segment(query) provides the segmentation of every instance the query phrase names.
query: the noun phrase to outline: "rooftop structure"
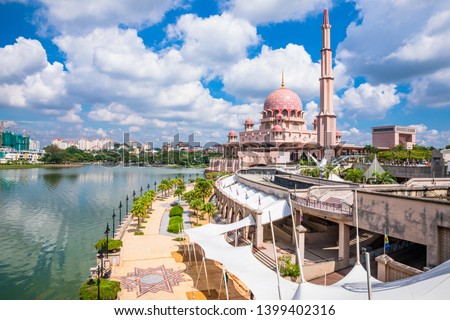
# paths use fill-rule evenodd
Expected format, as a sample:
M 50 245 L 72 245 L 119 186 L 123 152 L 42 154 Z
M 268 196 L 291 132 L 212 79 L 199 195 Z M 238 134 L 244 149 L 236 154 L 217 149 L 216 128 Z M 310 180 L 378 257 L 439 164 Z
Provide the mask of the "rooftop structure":
M 410 150 L 416 142 L 416 129 L 412 127 L 399 126 L 393 125 L 387 126 L 380 126 L 372 128 L 372 145 L 379 148 L 392 148 L 398 145 L 403 145 L 406 149 Z

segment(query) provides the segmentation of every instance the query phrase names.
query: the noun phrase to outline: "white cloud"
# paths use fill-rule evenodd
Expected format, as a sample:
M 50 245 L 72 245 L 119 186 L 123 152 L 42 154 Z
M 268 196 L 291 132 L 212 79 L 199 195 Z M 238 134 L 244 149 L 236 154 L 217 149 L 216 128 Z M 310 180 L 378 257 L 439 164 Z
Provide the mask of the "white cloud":
M 175 25 L 170 25 L 167 29 L 167 33 L 170 40 L 179 39 L 183 40 L 183 44 L 180 50 L 181 55 L 187 60 L 201 65 L 213 70 L 216 70 L 224 67 L 247 56 L 247 48 L 251 46 L 256 45 L 259 41 L 255 27 L 245 20 L 236 18 L 228 13 L 224 13 L 221 15 L 214 15 L 207 18 L 202 18 L 192 14 L 187 14 L 180 17 Z
M 449 10 L 436 12 L 427 20 L 421 31 L 413 35 L 408 39 L 406 39 L 404 44 L 391 54 L 387 56 L 387 59 L 396 59 L 400 60 L 420 62 L 438 59 L 441 60 L 446 60 L 446 58 L 450 58 L 450 45 L 447 40 L 450 36 L 450 7 Z
M 381 84 L 377 86 L 373 86 L 368 83 L 364 83 L 356 88 L 353 87 L 345 91 L 341 98 L 335 97 L 335 104 L 336 114 L 340 116 L 344 115 L 350 118 L 361 118 L 368 117 L 372 119 L 383 119 L 388 111 L 394 106 L 400 103 L 400 98 L 396 90 L 396 86 L 392 84 Z
M 347 37 L 338 45 L 337 56 L 346 66 L 350 74 L 366 76 L 371 83 L 380 83 L 404 81 L 408 82 L 423 75 L 430 74 L 443 67 L 450 66 L 450 43 L 446 40 L 449 35 L 448 29 L 450 23 L 449 18 L 450 3 L 448 1 L 432 0 L 425 2 L 397 1 L 393 0 L 367 1 L 356 0 L 356 7 L 359 11 L 359 21 L 351 23 L 347 29 Z
M 100 128 L 96 130 L 96 133 L 100 136 L 104 138 L 108 136 L 107 132 L 103 129 L 101 128 Z
M 177 50 L 172 49 L 157 53 L 145 47 L 142 39 L 137 35 L 137 31 L 132 29 L 124 30 L 116 28 L 108 29 L 97 29 L 86 36 L 62 36 L 54 39 L 54 41 L 67 57 L 66 65 L 71 74 L 69 79 L 71 94 L 79 99 L 95 103 L 107 103 L 113 101 L 123 101 L 134 106 L 149 105 L 155 106 L 152 100 L 168 86 L 199 80 L 203 73 L 203 69 L 192 65 L 186 62 Z
M 130 126 L 128 130 L 130 133 L 133 133 L 141 131 L 141 128 L 138 126 Z
M 58 31 L 67 34 L 78 34 L 90 31 L 98 27 L 109 27 L 121 24 L 134 27 L 142 27 L 151 25 L 159 22 L 164 16 L 166 12 L 182 4 L 181 0 L 152 1 L 130 0 L 126 1 L 118 0 L 98 0 L 94 1 L 86 0 L 68 0 L 64 1 L 56 0 L 40 0 L 44 5 L 40 12 L 40 22 L 43 30 L 53 27 Z
M 76 123 L 82 123 L 83 121 L 77 113 L 78 113 L 82 111 L 81 105 L 77 104 L 73 107 L 73 108 L 67 111 L 64 115 L 57 118 L 57 120 L 61 122 Z
M 22 83 L 14 84 L 7 84 L 9 83 L 0 84 L 0 103 L 8 106 L 19 107 L 37 108 L 42 106 L 46 106 L 51 109 L 57 108 L 56 109 L 62 108 L 65 106 L 59 106 L 60 99 L 65 95 L 65 73 L 62 64 L 58 62 L 54 62 L 53 64 L 48 64 L 45 68 L 38 72 L 25 77 Z
M 340 131 L 342 135 L 342 141 L 361 146 L 368 145 L 372 144 L 372 138 L 371 133 L 363 131 L 357 128 L 353 127 L 345 129 L 341 129 Z
M 424 105 L 428 107 L 446 107 L 450 106 L 450 68 L 446 68 L 438 71 L 428 76 L 425 76 L 411 82 L 411 91 L 407 97 L 408 101 L 413 105 Z
M 433 146 L 437 148 L 442 148 L 450 144 L 450 130 L 440 131 L 434 129 L 430 129 L 424 124 L 414 124 L 409 126 L 416 128 L 416 144 L 426 146 Z
M 0 49 L 0 82 L 17 83 L 22 82 L 26 76 L 40 71 L 46 67 L 48 63 L 45 50 L 39 41 L 30 39 L 26 39 L 22 37 L 18 37 L 15 44 L 6 46 Z
M 312 62 L 311 57 L 306 51 L 303 46 L 299 46 L 294 44 L 289 44 L 284 48 L 273 50 L 267 46 L 262 46 L 261 53 L 256 57 L 252 59 L 243 59 L 226 71 L 223 76 L 224 90 L 243 101 L 254 101 L 263 102 L 266 96 L 276 89 L 280 87 L 281 81 L 281 72 L 284 67 L 286 87 L 298 94 L 301 99 L 311 99 L 318 96 L 319 90 L 320 64 Z
M 230 0 L 228 1 L 224 1 L 223 6 L 237 16 L 248 20 L 255 24 L 260 24 L 296 20 L 294 21 L 304 20 L 306 16 L 312 13 L 317 13 L 321 11 L 325 8 L 331 8 L 332 0 L 311 0 L 307 1 L 301 0 L 267 0 L 263 1 L 257 0 Z
M 317 116 L 319 112 L 319 107 L 317 103 L 313 101 L 309 101 L 304 108 L 305 113 L 304 118 L 305 118 L 308 129 L 313 129 L 313 125 L 312 124 Z

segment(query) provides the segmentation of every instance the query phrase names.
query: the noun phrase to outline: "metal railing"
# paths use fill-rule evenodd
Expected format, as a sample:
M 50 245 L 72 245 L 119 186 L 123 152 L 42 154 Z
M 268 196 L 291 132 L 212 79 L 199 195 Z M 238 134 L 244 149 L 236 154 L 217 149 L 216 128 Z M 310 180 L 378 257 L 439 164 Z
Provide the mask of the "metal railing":
M 327 211 L 348 215 L 352 215 L 353 211 L 352 205 L 350 205 L 344 202 L 338 203 L 333 203 L 325 202 L 308 198 L 304 198 L 291 194 L 291 200 L 302 206 L 306 207 L 311 208 Z

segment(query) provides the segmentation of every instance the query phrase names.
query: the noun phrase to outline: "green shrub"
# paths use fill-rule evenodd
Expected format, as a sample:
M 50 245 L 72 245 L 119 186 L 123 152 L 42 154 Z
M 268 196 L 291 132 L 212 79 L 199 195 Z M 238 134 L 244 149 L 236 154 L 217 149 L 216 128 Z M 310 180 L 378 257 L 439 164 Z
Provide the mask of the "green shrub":
M 169 224 L 178 223 L 176 224 L 183 222 L 183 218 L 179 216 L 174 216 L 169 219 Z
M 136 231 L 135 233 L 134 231 L 134 235 L 144 235 L 144 232 L 140 231 Z
M 180 231 L 180 224 L 169 224 L 167 228 L 167 231 L 171 233 L 178 234 Z
M 183 213 L 183 208 L 181 206 L 177 205 L 177 206 L 172 207 L 169 214 L 169 217 L 178 216 L 180 216 L 181 217 Z
M 108 239 L 108 252 L 114 251 L 117 250 L 121 248 L 123 244 L 121 240 L 117 239 Z M 95 249 L 98 251 L 99 251 L 106 247 L 106 240 L 105 238 L 101 238 L 95 245 Z
M 293 277 L 297 277 L 300 275 L 300 271 L 299 267 L 296 263 L 292 263 L 291 256 L 287 254 L 288 255 L 284 255 L 278 259 L 279 261 L 279 271 L 281 276 L 283 277 L 288 276 Z
M 100 278 L 100 300 L 112 300 L 117 299 L 117 294 L 121 289 L 120 282 Z M 89 279 L 80 287 L 79 296 L 79 300 L 98 300 L 98 292 L 97 279 Z

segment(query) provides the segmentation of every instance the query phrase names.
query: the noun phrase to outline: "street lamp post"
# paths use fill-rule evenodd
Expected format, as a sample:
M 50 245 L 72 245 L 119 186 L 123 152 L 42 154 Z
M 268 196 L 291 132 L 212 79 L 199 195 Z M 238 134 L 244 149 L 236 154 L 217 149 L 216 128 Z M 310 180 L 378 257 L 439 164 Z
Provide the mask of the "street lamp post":
M 118 206 L 119 210 L 119 224 L 123 223 L 122 222 L 121 213 L 122 204 L 120 200 L 119 207 Z
M 128 203 L 129 199 L 127 194 L 126 199 L 126 214 L 127 216 L 129 212 L 128 207 Z
M 109 224 L 107 223 L 106 229 L 104 233 L 106 236 L 106 257 L 108 260 L 108 250 L 109 252 L 108 239 L 109 233 L 110 231 Z
M 154 185 L 154 189 L 156 193 L 156 190 L 157 182 L 155 180 Z
M 102 248 L 98 254 L 97 253 L 97 257 L 100 261 L 100 271 L 101 271 L 99 275 L 99 277 L 103 277 L 103 259 L 104 257 L 103 252 L 104 248 L 102 246 Z
M 116 217 L 115 213 L 115 209 L 113 209 L 112 219 L 113 221 L 113 226 L 112 233 L 113 231 L 112 238 L 114 238 L 115 232 L 115 217 Z
M 97 268 L 97 300 L 100 300 L 100 265 L 98 265 Z
M 147 187 L 147 191 L 149 191 L 150 185 L 148 182 Z
M 141 185 L 140 191 L 140 195 L 142 198 L 142 195 L 143 189 Z
M 133 204 L 135 200 L 135 198 L 136 193 L 134 189 L 133 192 Z

